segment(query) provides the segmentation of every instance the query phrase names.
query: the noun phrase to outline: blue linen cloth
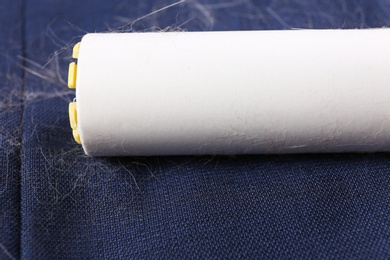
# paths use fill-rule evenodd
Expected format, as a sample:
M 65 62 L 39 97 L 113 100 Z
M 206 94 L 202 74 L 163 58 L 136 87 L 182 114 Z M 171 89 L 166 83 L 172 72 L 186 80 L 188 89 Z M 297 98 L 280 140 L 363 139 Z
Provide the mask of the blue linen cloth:
M 0 8 L 0 259 L 48 259 L 189 258 L 377 258 L 388 259 L 390 255 L 390 162 L 388 154 L 328 154 L 306 155 L 201 156 L 132 158 L 90 158 L 83 155 L 82 148 L 73 141 L 68 120 L 67 106 L 75 94 L 66 88 L 67 67 L 71 57 L 71 48 L 85 33 L 106 31 L 127 32 L 170 30 L 202 31 L 207 30 L 260 30 L 302 28 L 376 28 L 390 25 L 390 0 L 333 1 L 267 0 L 262 1 L 244 0 L 131 1 L 62 0 L 1 0 Z

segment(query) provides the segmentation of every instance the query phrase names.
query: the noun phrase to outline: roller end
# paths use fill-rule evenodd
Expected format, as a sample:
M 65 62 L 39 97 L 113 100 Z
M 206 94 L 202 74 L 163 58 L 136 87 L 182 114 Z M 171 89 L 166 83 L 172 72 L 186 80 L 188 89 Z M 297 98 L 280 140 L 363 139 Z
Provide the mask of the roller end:
M 81 144 L 81 140 L 80 136 L 78 132 L 78 126 L 77 111 L 76 102 L 71 102 L 69 105 L 69 115 L 70 125 L 73 130 L 73 136 L 76 142 L 80 144 Z
M 74 62 L 73 62 L 69 64 L 68 79 L 68 87 L 71 89 L 75 89 L 76 87 L 77 68 L 77 64 Z
M 81 139 L 79 134 L 77 130 L 73 130 L 73 136 L 75 140 L 78 144 L 81 144 Z
M 72 56 L 74 59 L 78 59 L 79 52 L 80 46 L 80 42 L 79 42 L 74 46 Z
M 81 144 L 81 138 L 78 131 L 78 126 L 77 109 L 76 102 L 71 102 L 69 105 L 69 115 L 70 125 L 73 131 L 73 136 L 75 140 L 78 144 Z M 69 64 L 68 77 L 68 86 L 71 90 L 76 88 L 77 74 L 77 66 L 76 62 L 73 62 Z M 74 46 L 72 56 L 75 60 L 78 58 L 80 46 L 80 42 Z

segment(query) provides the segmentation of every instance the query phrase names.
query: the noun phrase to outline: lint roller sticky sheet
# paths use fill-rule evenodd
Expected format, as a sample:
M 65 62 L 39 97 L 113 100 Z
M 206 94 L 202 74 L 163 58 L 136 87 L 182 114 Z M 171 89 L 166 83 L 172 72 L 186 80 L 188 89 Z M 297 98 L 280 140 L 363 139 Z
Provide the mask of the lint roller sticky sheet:
M 69 107 L 71 125 L 76 142 L 81 143 L 86 154 L 92 156 L 141 156 L 164 155 L 227 154 L 312 153 L 323 152 L 370 152 L 390 150 L 390 29 L 368 29 L 364 30 L 309 30 L 209 32 L 120 33 L 88 34 L 75 46 L 73 55 L 76 60 L 69 66 L 69 87 L 76 89 L 76 102 L 72 102 Z

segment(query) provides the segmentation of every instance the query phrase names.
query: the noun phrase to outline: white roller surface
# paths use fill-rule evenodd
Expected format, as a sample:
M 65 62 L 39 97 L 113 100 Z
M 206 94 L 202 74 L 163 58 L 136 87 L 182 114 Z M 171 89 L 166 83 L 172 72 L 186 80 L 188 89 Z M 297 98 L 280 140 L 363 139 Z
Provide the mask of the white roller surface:
M 213 154 L 276 153 L 390 151 L 390 29 L 371 29 L 367 30 L 302 30 L 280 31 L 137 33 L 115 34 L 88 34 L 82 40 L 79 53 L 76 91 L 78 118 L 78 128 L 85 153 L 92 156 Z

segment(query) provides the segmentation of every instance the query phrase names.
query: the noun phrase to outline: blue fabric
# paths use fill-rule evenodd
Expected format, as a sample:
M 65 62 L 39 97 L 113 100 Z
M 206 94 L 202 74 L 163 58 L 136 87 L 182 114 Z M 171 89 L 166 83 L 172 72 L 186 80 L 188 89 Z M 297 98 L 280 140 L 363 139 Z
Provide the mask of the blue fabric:
M 107 258 L 247 258 L 390 258 L 390 162 L 388 154 L 344 154 L 211 157 L 91 158 L 84 156 L 81 148 L 72 139 L 68 121 L 67 106 L 74 96 L 74 92 L 66 89 L 65 83 L 72 45 L 86 32 L 105 31 L 144 31 L 182 29 L 191 31 L 204 30 L 249 30 L 303 28 L 368 28 L 390 26 L 390 0 L 330 1 L 241 0 L 233 1 L 211 0 L 189 0 L 131 23 L 136 19 L 175 2 L 146 0 L 142 1 L 50 0 L 1 0 L 0 5 L 0 124 L 0 259 Z
M 20 187 L 21 165 L 21 138 L 22 128 L 21 128 L 23 108 L 21 99 L 23 88 L 23 72 L 18 63 L 17 57 L 23 57 L 23 52 L 22 48 L 23 42 L 22 25 L 23 21 L 20 17 L 22 10 L 22 1 L 6 0 L 0 2 L 0 110 L 0 259 L 5 259 L 15 257 L 19 255 L 20 247 L 20 236 L 21 232 L 20 225 Z

